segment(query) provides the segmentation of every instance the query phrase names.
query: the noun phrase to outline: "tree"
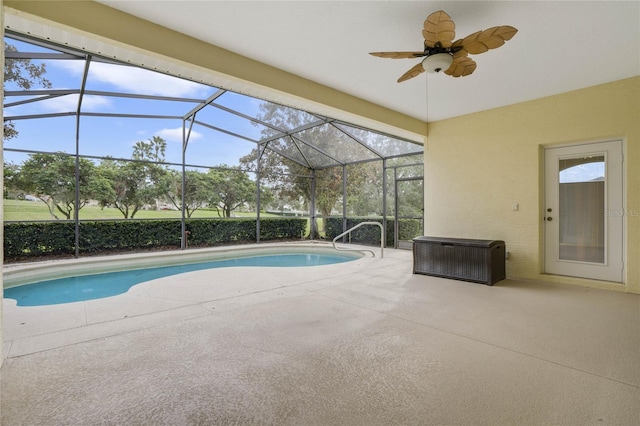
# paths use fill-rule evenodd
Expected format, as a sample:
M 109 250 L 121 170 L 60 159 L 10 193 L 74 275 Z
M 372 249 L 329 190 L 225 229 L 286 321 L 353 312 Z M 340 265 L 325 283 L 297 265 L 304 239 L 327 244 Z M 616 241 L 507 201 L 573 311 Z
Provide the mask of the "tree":
M 369 163 L 358 165 L 359 172 L 364 174 L 361 184 L 358 188 L 353 188 L 348 194 L 348 199 L 347 203 L 349 208 L 349 212 L 357 216 L 382 215 L 383 184 L 382 179 L 383 168 L 381 163 Z
M 4 182 L 4 198 L 14 197 L 23 195 L 20 180 L 20 172 L 21 168 L 20 165 L 4 162 L 3 172 Z
M 136 142 L 132 155 L 133 161 L 119 161 L 108 159 L 102 161 L 99 167 L 98 174 L 104 181 L 110 183 L 110 188 L 102 188 L 99 194 L 99 201 L 101 206 L 114 206 L 123 214 L 124 218 L 134 218 L 135 214 L 146 205 L 153 204 L 166 193 L 162 184 L 166 179 L 167 169 L 157 162 L 164 162 L 164 155 L 166 147 L 166 141 L 156 136 L 149 140 Z
M 214 185 L 210 175 L 196 170 L 187 170 L 185 173 L 185 190 L 183 195 L 182 186 L 182 173 L 172 170 L 165 175 L 165 179 L 162 185 L 164 193 L 169 200 L 177 209 L 181 210 L 184 202 L 185 216 L 189 219 L 196 210 L 208 205 Z
M 65 219 L 72 219 L 76 198 L 75 194 L 76 182 L 75 174 L 76 170 L 76 158 L 63 153 L 54 154 L 31 154 L 29 159 L 24 162 L 20 171 L 19 184 L 25 191 L 34 195 L 47 205 L 52 218 L 59 219 L 58 214 L 62 214 Z M 79 163 L 79 211 L 93 197 L 91 192 L 94 187 L 91 182 L 95 175 L 94 171 L 95 166 L 90 160 L 80 158 Z
M 99 206 L 103 209 L 111 204 L 111 200 L 115 199 L 116 193 L 113 183 L 113 179 L 117 172 L 117 166 L 113 160 L 107 159 L 101 162 L 94 170 L 94 178 L 91 183 L 91 191 L 94 200 L 98 202 Z
M 315 198 L 317 210 L 324 216 L 329 216 L 336 205 L 343 198 L 342 181 L 342 166 L 325 168 L 328 159 L 318 151 L 308 150 L 300 162 L 307 160 L 318 164 L 303 165 L 276 152 L 289 153 L 290 158 L 296 156 L 296 150 L 291 149 L 292 143 L 287 139 L 272 140 L 260 159 L 261 176 L 277 192 L 284 196 L 296 199 L 302 197 L 307 204 L 312 200 L 312 176 L 315 175 Z M 308 113 L 279 105 L 264 102 L 260 106 L 261 111 L 257 118 L 280 128 L 293 129 L 308 122 Z M 339 130 L 330 125 L 312 127 L 304 131 L 304 140 L 325 151 L 331 152 L 336 141 L 345 136 Z M 365 165 L 354 165 L 349 167 L 349 175 L 347 181 L 347 192 L 355 191 L 360 187 L 366 176 Z M 251 153 L 239 161 L 246 167 L 255 167 L 258 150 L 254 149 Z M 263 139 L 276 136 L 278 131 L 265 127 L 262 132 Z M 311 229 L 317 229 L 316 223 Z M 310 237 L 317 238 L 317 234 Z
M 8 90 L 7 84 L 12 84 L 21 89 L 26 90 L 30 90 L 34 85 L 39 84 L 44 88 L 51 88 L 51 83 L 44 76 L 46 73 L 46 67 L 44 63 L 38 64 L 34 64 L 28 59 L 16 59 L 6 58 L 4 65 L 4 89 Z M 17 136 L 18 132 L 15 128 L 15 124 L 9 121 L 4 121 L 4 140 L 8 140 Z M 5 57 L 12 52 L 17 52 L 17 48 L 10 44 L 5 44 Z
M 166 141 L 160 137 L 155 136 L 147 141 L 139 141 L 135 143 L 132 155 L 132 158 L 136 160 L 143 160 L 159 162 L 163 162 L 166 150 Z
M 267 207 L 275 202 L 275 195 L 272 189 L 266 185 L 261 182 L 260 189 L 260 207 L 261 211 L 265 211 Z M 254 191 L 254 197 L 247 201 L 247 205 L 254 210 L 258 210 L 257 202 Z M 283 201 L 282 199 L 277 201 Z M 254 190 L 255 192 L 255 185 Z
M 219 215 L 227 218 L 231 217 L 232 212 L 245 204 L 250 202 L 255 199 L 256 189 L 256 185 L 240 167 L 229 167 L 222 164 L 223 169 L 212 169 L 207 173 L 213 185 L 209 200 L 209 205 L 213 206 L 217 206 Z

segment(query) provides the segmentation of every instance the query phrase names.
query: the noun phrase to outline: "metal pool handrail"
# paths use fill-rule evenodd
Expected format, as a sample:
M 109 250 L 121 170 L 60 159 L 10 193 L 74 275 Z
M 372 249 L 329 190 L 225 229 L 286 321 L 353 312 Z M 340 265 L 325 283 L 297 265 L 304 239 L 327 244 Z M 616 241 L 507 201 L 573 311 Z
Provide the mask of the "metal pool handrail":
M 384 254 L 383 250 L 384 244 L 383 231 L 383 227 L 381 223 L 377 222 L 361 222 L 353 227 L 337 236 L 333 240 L 333 246 L 335 250 L 342 251 L 363 251 L 370 252 L 375 258 L 375 254 L 372 250 L 364 249 L 365 250 L 360 249 L 338 248 L 336 245 L 336 241 L 340 238 L 348 234 L 350 235 L 352 231 L 362 226 L 367 225 L 376 225 L 380 227 L 381 236 L 380 239 L 381 243 L 380 250 L 380 256 L 382 259 Z

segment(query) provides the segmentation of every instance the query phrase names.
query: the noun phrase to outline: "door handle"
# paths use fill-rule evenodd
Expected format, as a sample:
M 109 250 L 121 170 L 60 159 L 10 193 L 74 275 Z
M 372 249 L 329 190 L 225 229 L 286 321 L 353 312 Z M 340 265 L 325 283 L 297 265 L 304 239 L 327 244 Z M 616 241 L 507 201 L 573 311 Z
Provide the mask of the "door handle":
M 546 217 L 545 219 L 548 221 L 552 221 L 552 217 Z

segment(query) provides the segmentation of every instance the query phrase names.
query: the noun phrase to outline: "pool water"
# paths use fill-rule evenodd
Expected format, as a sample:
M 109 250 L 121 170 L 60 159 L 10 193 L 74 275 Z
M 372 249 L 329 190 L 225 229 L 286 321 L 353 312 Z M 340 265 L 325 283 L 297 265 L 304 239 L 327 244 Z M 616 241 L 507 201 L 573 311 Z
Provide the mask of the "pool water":
M 199 270 L 228 267 L 292 267 L 325 265 L 345 262 L 354 260 L 358 257 L 327 254 L 287 254 L 265 255 L 178 265 L 97 274 L 63 278 L 22 285 L 4 289 L 4 298 L 15 299 L 18 306 L 34 306 L 58 304 L 90 300 L 113 296 L 127 292 L 134 285 L 159 278 Z

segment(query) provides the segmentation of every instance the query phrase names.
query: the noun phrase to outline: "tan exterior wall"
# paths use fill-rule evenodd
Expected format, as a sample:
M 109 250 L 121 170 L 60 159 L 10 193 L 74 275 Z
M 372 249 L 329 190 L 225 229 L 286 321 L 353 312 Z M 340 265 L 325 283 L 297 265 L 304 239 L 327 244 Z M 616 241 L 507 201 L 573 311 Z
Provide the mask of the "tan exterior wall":
M 625 206 L 627 212 L 640 212 L 640 95 L 640 76 L 577 91 L 451 119 L 430 123 L 425 152 L 425 235 L 504 240 L 511 257 L 507 260 L 507 277 L 570 283 L 640 293 L 640 215 L 629 214 L 625 215 L 625 285 L 547 275 L 542 273 L 543 216 L 542 153 L 545 146 L 615 139 L 623 139 L 625 151 Z M 513 210 L 514 203 L 519 205 L 518 211 Z

